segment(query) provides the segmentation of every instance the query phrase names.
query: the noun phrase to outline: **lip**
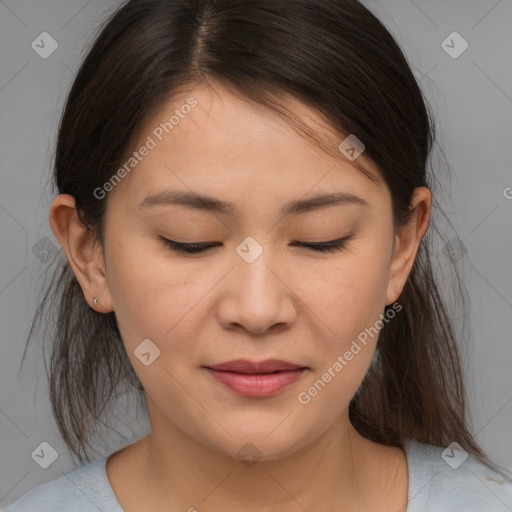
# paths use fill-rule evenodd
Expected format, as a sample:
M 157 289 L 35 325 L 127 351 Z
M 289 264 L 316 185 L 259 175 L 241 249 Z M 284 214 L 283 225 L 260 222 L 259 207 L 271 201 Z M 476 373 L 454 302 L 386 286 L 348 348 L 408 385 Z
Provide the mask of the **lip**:
M 207 367 L 213 370 L 250 374 L 255 373 L 269 373 L 277 371 L 292 370 L 305 367 L 285 361 L 276 359 L 269 359 L 259 362 L 252 361 L 245 359 L 238 359 L 214 365 Z
M 273 396 L 296 382 L 300 376 L 309 368 L 281 360 L 271 359 L 260 362 L 256 362 L 242 359 L 239 359 L 215 365 L 208 367 L 204 367 L 214 379 L 239 395 L 251 397 L 258 397 Z

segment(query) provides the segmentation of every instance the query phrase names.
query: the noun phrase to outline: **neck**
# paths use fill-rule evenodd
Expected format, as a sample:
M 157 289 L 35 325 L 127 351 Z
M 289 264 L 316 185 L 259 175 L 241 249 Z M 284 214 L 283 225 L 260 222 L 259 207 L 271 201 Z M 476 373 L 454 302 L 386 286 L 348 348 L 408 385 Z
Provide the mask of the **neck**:
M 275 455 L 271 461 L 266 458 L 241 460 L 220 450 L 206 441 L 202 442 L 158 416 L 157 408 L 153 409 L 151 433 L 139 441 L 140 478 L 144 480 L 145 492 L 165 509 L 194 511 L 209 510 L 260 512 L 265 511 L 295 512 L 301 509 L 331 511 L 373 510 L 371 503 L 375 503 L 375 510 L 384 510 L 381 499 L 391 492 L 397 494 L 393 504 L 400 502 L 403 506 L 404 492 L 393 485 L 395 464 L 398 469 L 397 449 L 376 444 L 360 436 L 348 420 L 348 412 L 337 420 L 321 436 L 315 435 L 313 441 L 286 454 Z M 246 446 L 246 452 L 258 450 L 253 445 Z

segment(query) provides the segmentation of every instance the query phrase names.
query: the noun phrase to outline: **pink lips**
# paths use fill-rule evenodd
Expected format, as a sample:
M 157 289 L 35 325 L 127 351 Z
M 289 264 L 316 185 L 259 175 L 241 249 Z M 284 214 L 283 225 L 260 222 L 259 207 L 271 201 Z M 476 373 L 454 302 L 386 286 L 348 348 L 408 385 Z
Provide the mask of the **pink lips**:
M 307 368 L 284 361 L 273 359 L 260 362 L 255 362 L 243 359 L 239 359 L 215 365 L 205 368 L 212 376 L 216 380 L 240 395 L 252 397 L 262 397 L 275 395 L 295 382 Z

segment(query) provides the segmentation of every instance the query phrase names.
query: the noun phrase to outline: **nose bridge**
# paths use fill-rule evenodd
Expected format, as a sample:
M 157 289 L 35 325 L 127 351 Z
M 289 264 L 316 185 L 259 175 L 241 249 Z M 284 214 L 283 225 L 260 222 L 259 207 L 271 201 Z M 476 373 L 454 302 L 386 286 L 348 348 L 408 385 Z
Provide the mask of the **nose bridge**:
M 275 252 L 271 247 L 271 243 L 266 243 L 265 246 L 252 237 L 247 237 L 237 248 L 237 253 L 240 258 L 237 267 L 237 273 L 239 275 L 242 297 L 239 297 L 243 300 L 247 297 L 255 300 L 260 299 L 260 304 L 254 306 L 264 309 L 274 307 L 270 302 L 275 301 L 281 293 L 281 284 L 275 274 L 270 269 L 276 266 Z
M 269 243 L 264 245 L 252 237 L 247 237 L 236 249 L 238 260 L 231 274 L 228 294 L 230 307 L 221 308 L 223 321 L 240 324 L 254 332 L 263 332 L 276 324 L 287 323 L 293 320 L 295 313 L 291 292 L 283 282 L 287 281 L 279 276 L 280 266 L 275 256 L 278 251 L 272 250 Z

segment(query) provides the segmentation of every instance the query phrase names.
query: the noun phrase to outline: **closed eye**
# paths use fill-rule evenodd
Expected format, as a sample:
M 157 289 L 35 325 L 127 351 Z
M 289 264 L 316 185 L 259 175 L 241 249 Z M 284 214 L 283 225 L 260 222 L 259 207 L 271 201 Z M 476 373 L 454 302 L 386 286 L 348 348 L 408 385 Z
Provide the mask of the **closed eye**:
M 342 250 L 347 242 L 352 238 L 351 236 L 343 238 L 324 242 L 309 243 L 307 242 L 292 242 L 292 245 L 296 245 L 308 248 L 318 252 L 334 252 Z
M 184 253 L 195 254 L 204 252 L 211 248 L 222 245 L 220 242 L 204 243 L 180 243 L 160 236 L 165 246 L 178 253 Z M 350 236 L 330 241 L 310 243 L 311 242 L 292 242 L 292 245 L 304 247 L 317 252 L 334 252 L 342 250 L 347 242 L 353 237 Z

